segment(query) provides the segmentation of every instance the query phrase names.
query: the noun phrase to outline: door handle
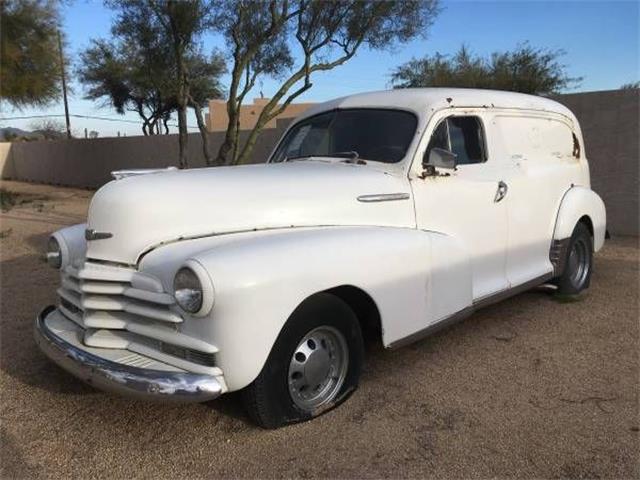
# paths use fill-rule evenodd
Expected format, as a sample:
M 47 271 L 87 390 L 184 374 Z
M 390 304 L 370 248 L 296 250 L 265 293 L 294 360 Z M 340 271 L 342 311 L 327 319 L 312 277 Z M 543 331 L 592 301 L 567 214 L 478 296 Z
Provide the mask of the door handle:
M 498 182 L 498 186 L 494 199 L 494 203 L 497 203 L 501 201 L 506 196 L 508 189 L 508 188 L 507 184 L 502 181 Z

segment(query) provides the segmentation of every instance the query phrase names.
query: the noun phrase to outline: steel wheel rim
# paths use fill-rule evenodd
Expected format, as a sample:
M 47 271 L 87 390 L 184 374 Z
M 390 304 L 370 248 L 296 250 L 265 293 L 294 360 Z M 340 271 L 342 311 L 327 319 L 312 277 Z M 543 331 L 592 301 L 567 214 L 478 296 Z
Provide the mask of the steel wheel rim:
M 305 335 L 296 348 L 291 358 L 288 373 L 288 385 L 291 398 L 298 407 L 307 411 L 312 411 L 328 404 L 336 397 L 343 385 L 347 374 L 349 358 L 347 342 L 343 334 L 333 327 L 323 326 L 314 329 Z
M 569 256 L 568 263 L 570 281 L 575 288 L 580 288 L 584 283 L 589 271 L 589 263 L 588 248 L 586 244 L 582 239 L 579 239 L 573 243 Z

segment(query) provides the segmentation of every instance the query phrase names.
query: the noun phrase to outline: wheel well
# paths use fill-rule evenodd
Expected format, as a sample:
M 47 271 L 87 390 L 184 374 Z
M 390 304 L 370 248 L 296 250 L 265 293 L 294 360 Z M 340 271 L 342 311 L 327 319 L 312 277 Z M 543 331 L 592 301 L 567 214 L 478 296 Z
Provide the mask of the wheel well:
M 586 225 L 590 232 L 592 239 L 594 236 L 594 230 L 592 221 L 588 215 L 584 215 L 579 219 L 578 223 L 583 223 Z
M 343 285 L 325 291 L 336 296 L 342 300 L 353 310 L 359 321 L 365 344 L 376 343 L 382 346 L 382 329 L 380 313 L 376 304 L 369 294 L 357 287 L 349 285 Z

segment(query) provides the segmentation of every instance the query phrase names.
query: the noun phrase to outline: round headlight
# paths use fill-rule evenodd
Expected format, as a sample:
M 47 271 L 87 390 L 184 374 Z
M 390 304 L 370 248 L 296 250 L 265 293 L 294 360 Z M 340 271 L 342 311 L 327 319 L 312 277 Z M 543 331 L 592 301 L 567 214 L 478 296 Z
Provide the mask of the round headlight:
M 61 268 L 62 262 L 62 250 L 59 243 L 53 235 L 48 241 L 46 257 L 47 263 L 52 267 L 57 269 Z
M 183 267 L 176 273 L 174 280 L 174 296 L 177 304 L 184 310 L 189 313 L 196 313 L 201 310 L 203 303 L 203 287 L 197 275 L 189 267 Z

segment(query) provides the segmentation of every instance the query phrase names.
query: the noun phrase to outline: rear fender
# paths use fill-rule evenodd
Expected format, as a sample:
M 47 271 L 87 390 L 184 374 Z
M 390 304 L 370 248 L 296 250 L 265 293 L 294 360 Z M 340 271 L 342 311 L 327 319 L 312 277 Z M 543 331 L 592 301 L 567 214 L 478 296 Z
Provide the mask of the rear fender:
M 593 239 L 594 251 L 599 251 L 604 244 L 606 228 L 606 212 L 604 203 L 597 193 L 587 187 L 576 186 L 569 189 L 564 196 L 561 202 L 556 221 L 554 230 L 553 239 L 559 241 L 565 240 L 571 237 L 573 231 L 580 219 L 586 216 L 590 221 L 593 228 Z

